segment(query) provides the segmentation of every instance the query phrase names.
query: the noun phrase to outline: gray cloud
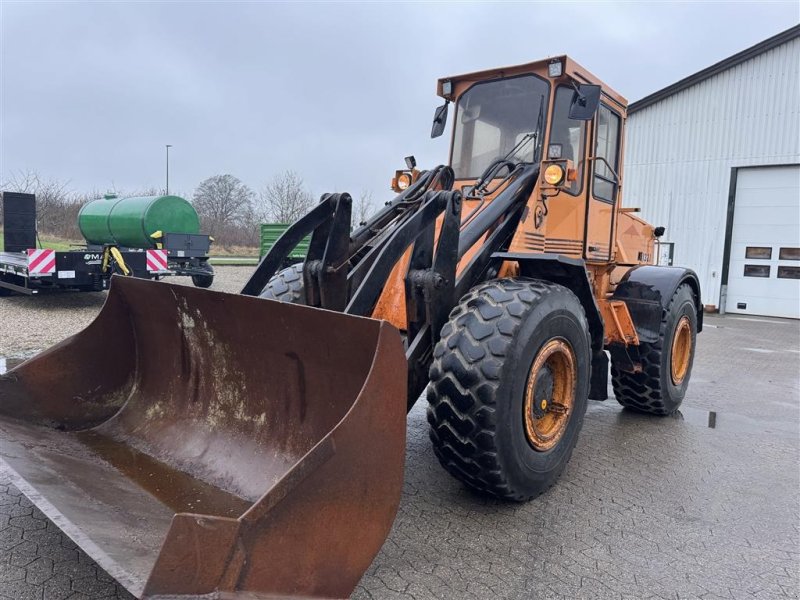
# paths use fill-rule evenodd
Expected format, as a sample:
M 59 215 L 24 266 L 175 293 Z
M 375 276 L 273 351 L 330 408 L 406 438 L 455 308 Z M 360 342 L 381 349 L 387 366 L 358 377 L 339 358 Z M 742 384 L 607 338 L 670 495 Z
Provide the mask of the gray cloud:
M 637 99 L 797 23 L 800 13 L 797 3 L 716 3 L 298 4 L 248 3 L 15 3 L 0 0 L 0 180 L 14 170 L 32 168 L 47 176 L 70 181 L 74 190 L 163 186 L 164 144 L 171 143 L 171 188 L 187 194 L 206 176 L 230 171 L 255 189 L 277 172 L 290 168 L 300 172 L 314 192 L 374 190 L 376 198 L 389 198 L 388 181 L 406 154 L 414 153 L 424 168 L 446 161 L 447 139 L 428 139 L 438 77 L 567 53 L 631 100 Z

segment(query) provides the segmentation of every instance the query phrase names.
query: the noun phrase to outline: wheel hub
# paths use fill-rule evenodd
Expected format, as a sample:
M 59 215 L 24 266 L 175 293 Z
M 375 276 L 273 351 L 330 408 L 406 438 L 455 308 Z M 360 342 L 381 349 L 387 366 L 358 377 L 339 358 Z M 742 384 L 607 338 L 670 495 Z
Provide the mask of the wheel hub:
M 532 362 L 526 387 L 524 403 L 524 420 L 526 436 L 532 447 L 538 451 L 547 451 L 554 447 L 562 437 L 568 423 L 575 400 L 575 389 L 577 377 L 577 369 L 574 351 L 567 341 L 561 338 L 556 338 L 549 341 L 541 348 Z
M 553 392 L 554 384 L 552 371 L 546 363 L 542 368 L 536 380 L 534 388 L 534 393 L 532 406 L 534 417 L 538 419 L 544 417 L 552 403 Z
M 685 378 L 688 371 L 691 357 L 692 345 L 692 331 L 691 324 L 688 317 L 684 314 L 679 321 L 676 328 L 672 343 L 671 354 L 671 378 L 674 385 L 680 385 Z

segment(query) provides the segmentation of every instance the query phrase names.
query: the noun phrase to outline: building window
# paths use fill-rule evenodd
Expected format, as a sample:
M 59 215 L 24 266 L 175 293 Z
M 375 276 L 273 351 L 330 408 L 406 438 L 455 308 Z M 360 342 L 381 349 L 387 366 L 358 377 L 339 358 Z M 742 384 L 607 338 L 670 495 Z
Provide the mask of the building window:
M 778 278 L 791 279 L 800 279 L 800 267 L 792 266 L 778 266 L 777 275 Z
M 751 247 L 746 247 L 745 258 L 750 259 L 771 259 L 772 249 L 771 247 Z
M 800 260 L 800 248 L 786 247 L 781 247 L 779 253 L 779 260 Z
M 744 277 L 753 277 L 768 278 L 770 275 L 770 265 L 744 265 Z

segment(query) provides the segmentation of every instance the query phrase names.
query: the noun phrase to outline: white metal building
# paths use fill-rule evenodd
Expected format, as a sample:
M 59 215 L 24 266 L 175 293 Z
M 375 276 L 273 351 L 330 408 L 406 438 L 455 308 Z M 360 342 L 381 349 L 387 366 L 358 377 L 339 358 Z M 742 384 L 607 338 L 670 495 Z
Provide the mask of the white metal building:
M 624 205 L 642 207 L 642 216 L 655 226 L 666 226 L 661 249 L 662 265 L 671 256 L 672 264 L 693 268 L 700 278 L 704 303 L 725 312 L 800 318 L 800 25 L 794 27 L 629 105 L 625 154 Z

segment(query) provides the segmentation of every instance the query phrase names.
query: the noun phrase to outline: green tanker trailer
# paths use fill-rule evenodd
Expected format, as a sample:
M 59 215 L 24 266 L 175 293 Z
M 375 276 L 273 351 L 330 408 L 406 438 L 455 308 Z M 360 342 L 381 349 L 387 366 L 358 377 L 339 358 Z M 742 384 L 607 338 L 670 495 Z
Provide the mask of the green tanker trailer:
M 173 195 L 122 198 L 109 194 L 104 197 L 84 204 L 78 215 L 78 226 L 87 243 L 99 245 L 108 244 L 141 249 L 157 247 L 152 235 L 157 231 L 185 234 L 199 234 L 200 227 L 199 218 L 193 206 L 184 199 Z
M 132 197 L 121 198 L 113 194 L 107 194 L 102 198 L 91 201 L 84 205 L 78 214 L 78 226 L 90 249 L 118 248 L 127 267 L 138 277 L 157 278 L 167 275 L 178 275 L 191 276 L 195 286 L 208 288 L 213 280 L 213 270 L 208 263 L 208 256 L 211 240 L 210 236 L 200 234 L 200 222 L 196 211 L 190 203 L 181 197 L 171 195 Z M 116 264 L 117 270 L 123 270 L 122 265 Z M 118 262 L 115 251 L 111 256 Z

